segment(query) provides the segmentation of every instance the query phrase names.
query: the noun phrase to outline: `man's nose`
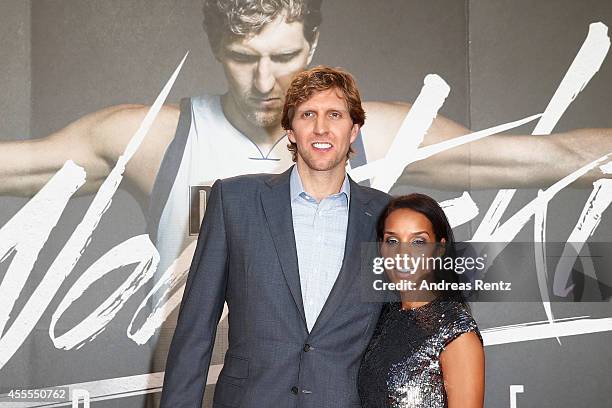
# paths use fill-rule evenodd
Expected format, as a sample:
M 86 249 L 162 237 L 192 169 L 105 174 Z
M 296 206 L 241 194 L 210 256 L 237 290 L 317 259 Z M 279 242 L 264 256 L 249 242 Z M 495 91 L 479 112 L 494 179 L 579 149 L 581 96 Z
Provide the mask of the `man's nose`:
M 272 67 L 271 62 L 268 58 L 261 58 L 256 66 L 256 70 L 254 80 L 254 86 L 260 93 L 265 94 L 269 93 L 273 88 L 276 80 L 274 76 Z
M 317 115 L 315 123 L 315 127 L 314 130 L 315 134 L 325 134 L 328 130 L 328 122 L 326 116 L 323 114 L 319 115 Z

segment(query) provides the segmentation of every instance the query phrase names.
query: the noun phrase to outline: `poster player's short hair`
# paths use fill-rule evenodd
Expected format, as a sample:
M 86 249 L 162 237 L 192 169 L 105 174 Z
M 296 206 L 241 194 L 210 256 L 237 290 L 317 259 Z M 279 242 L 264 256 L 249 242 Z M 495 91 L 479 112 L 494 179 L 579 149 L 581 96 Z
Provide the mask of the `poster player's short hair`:
M 322 21 L 321 10 L 321 0 L 204 0 L 203 12 L 204 16 L 203 24 L 211 46 L 215 54 L 219 51 L 223 38 L 227 36 L 238 38 L 257 33 L 268 23 L 274 20 L 278 15 L 285 14 L 288 22 L 301 21 L 304 25 L 304 36 L 307 41 L 312 43 L 316 37 L 317 31 Z

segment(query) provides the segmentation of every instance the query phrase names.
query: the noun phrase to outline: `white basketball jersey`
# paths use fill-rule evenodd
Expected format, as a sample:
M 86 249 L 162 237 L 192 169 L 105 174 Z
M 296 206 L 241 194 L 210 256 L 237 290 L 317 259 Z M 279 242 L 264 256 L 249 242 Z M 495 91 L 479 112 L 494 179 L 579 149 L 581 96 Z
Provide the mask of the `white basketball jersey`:
M 170 146 L 160 170 L 166 173 L 176 173 L 160 217 L 156 233 L 156 246 L 161 256 L 158 271 L 163 272 L 191 241 L 197 239 L 197 233 L 205 208 L 207 189 L 218 179 L 253 173 L 280 173 L 292 165 L 291 154 L 287 148 L 287 136 L 280 137 L 269 152 L 262 152 L 255 143 L 241 133 L 230 124 L 223 113 L 219 95 L 207 95 L 199 97 L 191 98 L 191 120 L 186 140 L 180 133 L 180 119 L 176 137 Z M 168 174 L 161 174 L 155 184 L 169 178 Z M 162 199 L 154 194 L 153 199 Z M 184 113 L 182 108 L 181 119 L 183 120 Z M 154 190 L 164 189 L 157 186 Z M 181 163 L 175 163 L 178 158 Z

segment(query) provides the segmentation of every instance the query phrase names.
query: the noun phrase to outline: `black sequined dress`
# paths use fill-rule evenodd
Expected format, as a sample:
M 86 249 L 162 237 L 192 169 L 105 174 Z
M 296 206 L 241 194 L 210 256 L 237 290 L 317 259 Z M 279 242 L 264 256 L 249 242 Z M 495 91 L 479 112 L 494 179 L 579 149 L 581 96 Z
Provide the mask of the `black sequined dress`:
M 385 305 L 370 343 L 364 355 L 359 372 L 358 384 L 362 407 L 367 408 L 389 407 L 394 408 L 439 408 L 446 407 L 447 403 L 439 357 L 445 346 L 461 334 L 472 331 L 476 333 L 482 341 L 476 323 L 469 312 L 462 303 L 455 300 L 438 298 L 416 309 L 402 310 L 399 302 Z

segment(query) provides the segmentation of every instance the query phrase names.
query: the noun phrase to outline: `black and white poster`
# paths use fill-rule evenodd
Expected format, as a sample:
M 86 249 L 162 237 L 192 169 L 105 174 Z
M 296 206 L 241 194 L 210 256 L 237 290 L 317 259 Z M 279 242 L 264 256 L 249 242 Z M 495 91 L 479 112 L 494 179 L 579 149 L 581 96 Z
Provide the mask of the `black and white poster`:
M 293 75 L 309 66 L 325 65 L 347 69 L 357 79 L 367 117 L 363 130 L 363 161 L 349 166 L 351 178 L 393 195 L 422 191 L 442 203 L 459 241 L 610 243 L 612 239 L 612 65 L 610 54 L 611 1 L 338 0 L 1 0 L 0 13 L 0 325 L 0 407 L 71 407 L 71 395 L 94 407 L 157 406 L 163 381 L 164 363 L 210 187 L 216 179 L 251 173 L 279 173 L 293 164 L 280 119 L 284 95 Z M 545 297 L 527 302 L 475 302 L 470 305 L 483 337 L 486 355 L 486 407 L 608 407 L 612 333 L 612 270 L 590 271 L 587 261 L 573 259 L 601 297 L 596 301 L 551 301 Z M 221 319 L 203 407 L 209 407 L 227 344 L 227 324 Z M 10 391 L 64 389 L 67 398 L 54 400 L 8 398 Z M 579 287 L 564 280 L 558 296 L 580 300 Z

